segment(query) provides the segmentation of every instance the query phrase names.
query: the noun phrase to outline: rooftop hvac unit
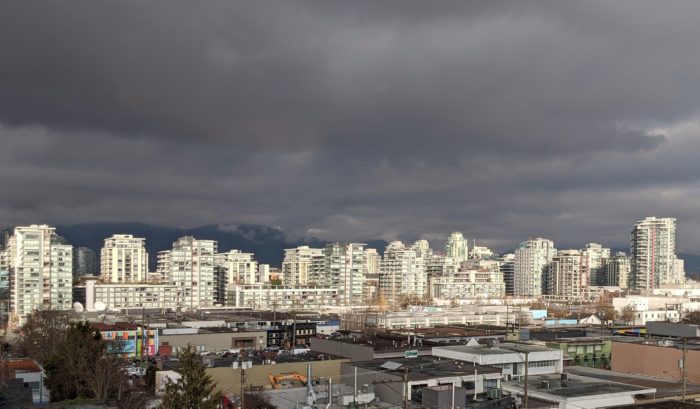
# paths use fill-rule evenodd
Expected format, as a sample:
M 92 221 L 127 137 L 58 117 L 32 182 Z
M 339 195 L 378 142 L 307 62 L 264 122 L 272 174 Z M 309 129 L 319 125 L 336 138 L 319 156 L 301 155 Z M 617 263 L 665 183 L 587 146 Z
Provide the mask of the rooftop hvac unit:
M 540 388 L 543 389 L 549 389 L 550 385 L 549 381 L 541 381 L 540 384 Z
M 495 388 L 488 388 L 487 391 L 487 397 L 490 399 L 500 399 L 502 396 L 501 389 Z
M 569 380 L 569 374 L 567 373 L 561 373 L 561 379 L 562 381 L 566 381 Z

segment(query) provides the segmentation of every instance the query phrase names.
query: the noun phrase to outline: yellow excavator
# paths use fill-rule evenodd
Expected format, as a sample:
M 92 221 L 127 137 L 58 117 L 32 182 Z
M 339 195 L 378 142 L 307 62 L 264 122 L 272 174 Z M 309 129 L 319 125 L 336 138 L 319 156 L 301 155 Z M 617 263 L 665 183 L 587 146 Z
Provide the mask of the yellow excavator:
M 269 379 L 273 389 L 277 389 L 288 388 L 293 386 L 293 382 L 296 381 L 300 383 L 304 386 L 306 386 L 308 382 L 308 378 L 305 376 L 297 372 L 288 372 L 290 373 L 272 374 L 269 375 Z

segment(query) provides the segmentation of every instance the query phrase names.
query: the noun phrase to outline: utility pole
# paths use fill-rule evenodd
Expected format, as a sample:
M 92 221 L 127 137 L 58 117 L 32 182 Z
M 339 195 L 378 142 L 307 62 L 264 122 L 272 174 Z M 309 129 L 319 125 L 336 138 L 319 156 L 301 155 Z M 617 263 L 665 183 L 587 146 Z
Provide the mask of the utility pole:
M 240 380 L 240 396 L 241 408 L 245 408 L 244 404 L 245 402 L 245 391 L 246 373 L 244 367 L 243 354 L 242 350 L 239 354 L 239 358 Z
M 508 339 L 509 323 L 509 306 L 510 305 L 506 304 L 506 339 Z
M 684 338 L 683 343 L 682 369 L 682 377 L 683 375 L 682 382 L 682 399 L 684 403 L 686 399 L 687 379 L 687 364 L 686 360 L 687 352 L 687 339 Z
M 410 403 L 409 395 L 410 397 L 409 378 L 408 374 L 409 372 L 409 368 L 404 368 L 404 409 L 409 409 L 410 407 Z
M 146 324 L 145 329 L 146 327 L 145 334 L 145 341 L 144 339 L 145 345 L 145 350 L 147 365 L 148 367 L 149 357 L 149 344 L 150 324 L 150 318 L 147 314 L 146 319 Z M 145 375 L 145 371 L 143 371 L 144 376 Z
M 296 345 L 296 312 L 294 312 L 293 317 L 293 325 L 292 344 L 291 348 L 293 352 Z
M 146 306 L 142 307 L 142 316 L 141 331 L 139 331 L 141 336 L 140 344 L 141 344 L 140 352 L 139 356 L 140 360 L 139 370 L 140 372 L 143 368 L 143 364 L 144 342 L 145 320 L 145 307 Z M 138 342 L 138 338 L 136 341 Z
M 529 356 L 529 352 L 525 350 L 525 374 L 524 395 L 524 405 L 525 409 L 529 408 L 528 407 L 528 378 Z

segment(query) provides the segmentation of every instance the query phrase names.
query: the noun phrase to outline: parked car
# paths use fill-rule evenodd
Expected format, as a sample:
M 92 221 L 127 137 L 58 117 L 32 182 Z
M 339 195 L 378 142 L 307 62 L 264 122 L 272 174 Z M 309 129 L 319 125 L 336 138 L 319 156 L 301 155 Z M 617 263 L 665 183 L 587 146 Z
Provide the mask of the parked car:
M 130 366 L 124 368 L 128 376 L 133 379 L 136 378 L 142 377 L 145 375 L 146 369 L 141 367 L 135 366 Z

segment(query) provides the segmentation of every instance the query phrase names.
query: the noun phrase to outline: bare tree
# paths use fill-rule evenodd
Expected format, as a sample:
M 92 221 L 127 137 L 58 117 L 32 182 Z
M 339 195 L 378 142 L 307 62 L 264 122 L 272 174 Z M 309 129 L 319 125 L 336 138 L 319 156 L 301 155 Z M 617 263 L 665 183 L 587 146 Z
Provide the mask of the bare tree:
M 626 324 L 629 324 L 633 323 L 635 318 L 636 312 L 635 308 L 631 305 L 626 305 L 621 311 L 618 317 L 619 317 L 619 321 L 620 321 Z
M 26 322 L 20 329 L 19 337 L 16 342 L 16 346 L 19 352 L 23 355 L 34 359 L 43 365 L 49 357 L 55 354 L 61 344 L 65 339 L 70 323 L 70 313 L 65 311 L 47 310 L 37 310 L 29 315 Z
M 59 400 L 81 398 L 90 398 L 99 400 L 118 399 L 124 397 L 129 390 L 127 374 L 121 369 L 125 362 L 118 355 L 109 353 L 108 343 L 102 339 L 101 333 L 86 323 L 79 323 L 70 325 L 64 340 L 57 349 L 56 353 L 49 358 L 46 365 L 47 378 L 46 385 L 51 391 L 52 400 Z

